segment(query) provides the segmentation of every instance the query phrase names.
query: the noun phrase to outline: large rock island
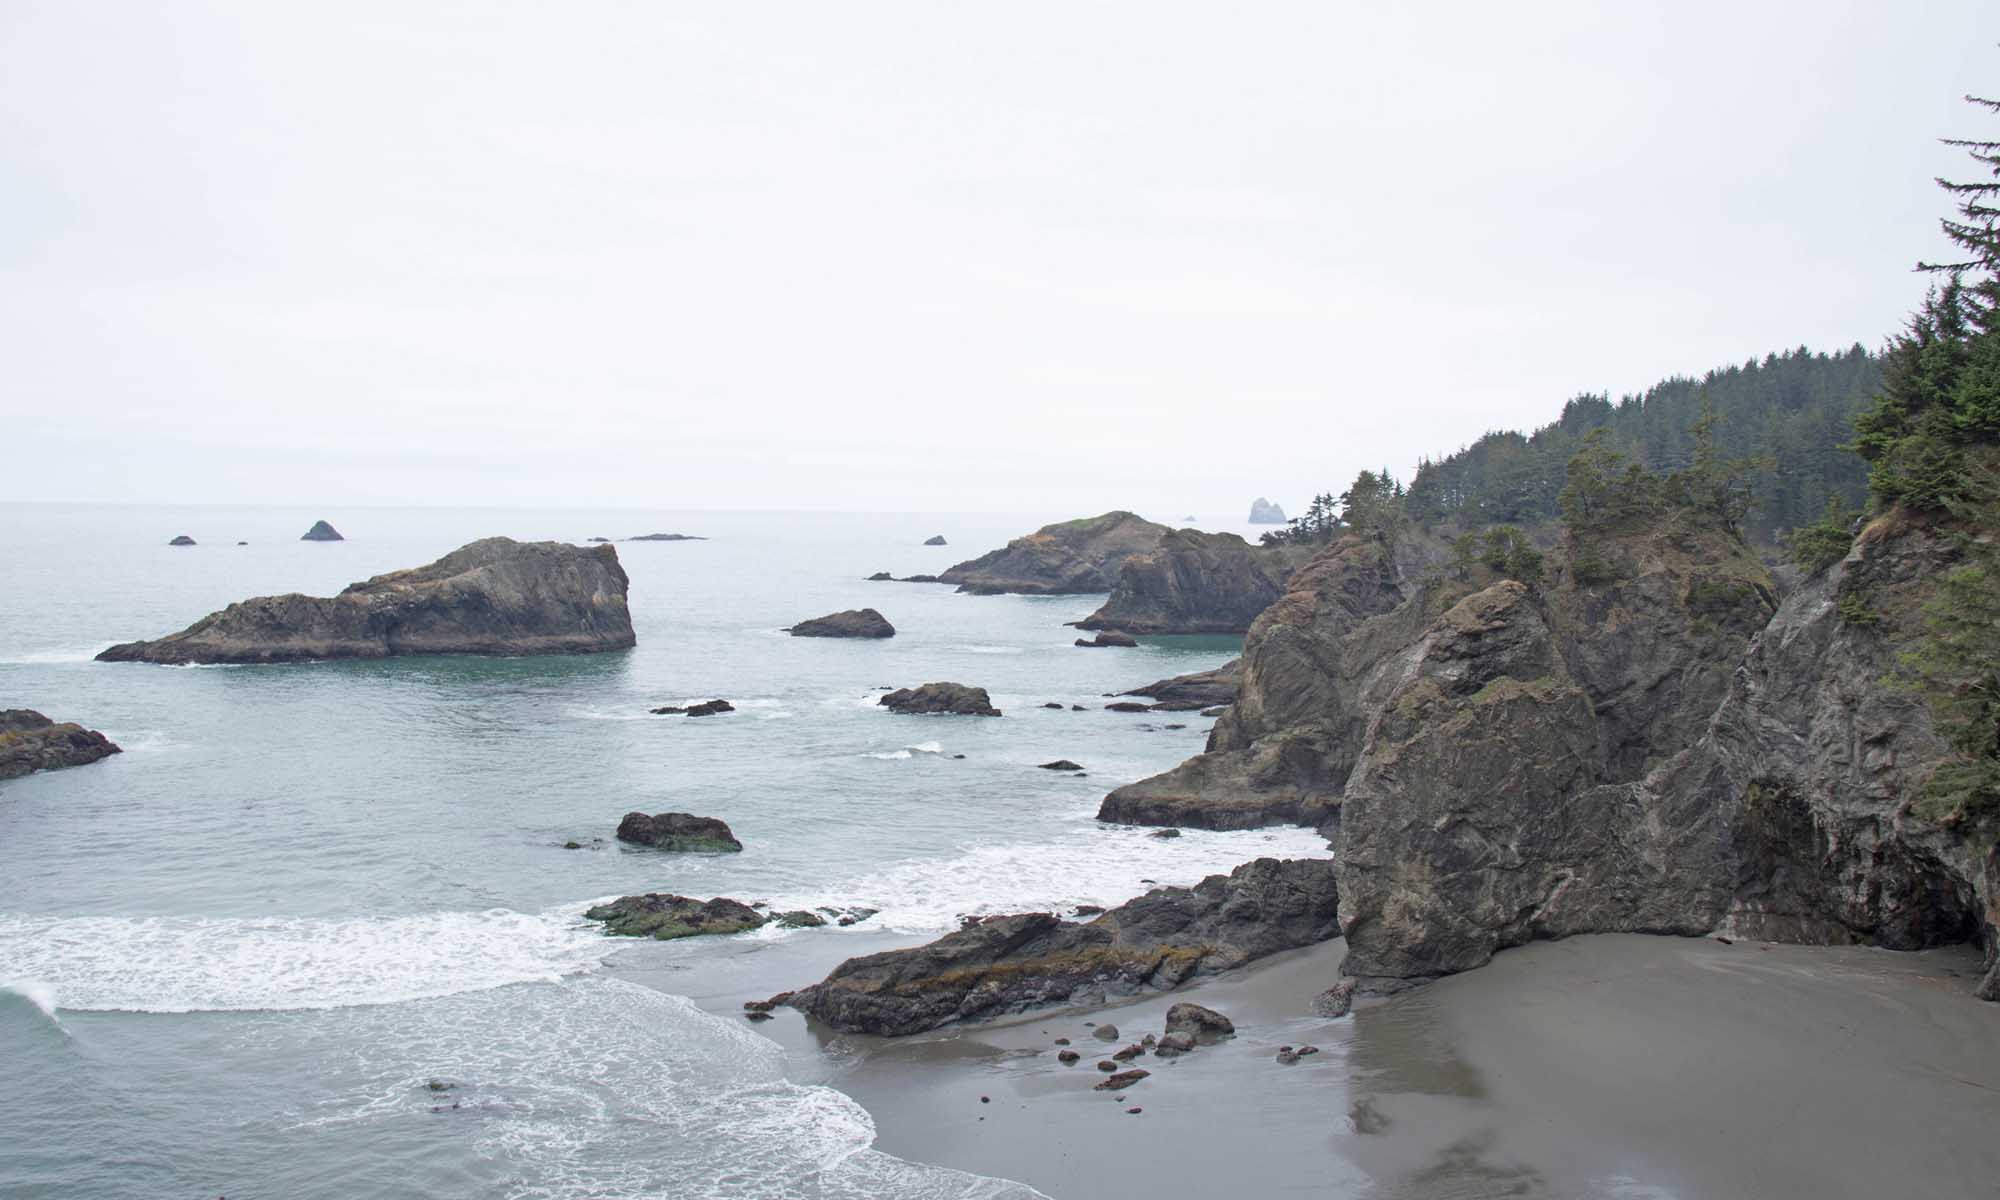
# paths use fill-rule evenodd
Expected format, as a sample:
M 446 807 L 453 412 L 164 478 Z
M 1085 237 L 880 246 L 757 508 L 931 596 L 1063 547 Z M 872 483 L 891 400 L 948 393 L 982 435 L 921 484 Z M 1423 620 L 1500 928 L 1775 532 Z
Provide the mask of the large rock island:
M 1313 556 L 1310 548 L 1297 545 L 1253 546 L 1237 535 L 1183 529 L 1166 532 L 1152 550 L 1127 557 L 1120 566 L 1106 604 L 1077 624 L 1084 629 L 1117 629 L 1139 634 L 1245 634 L 1259 615 L 1283 596 L 1290 574 Z
M 1114 511 L 1099 516 L 1049 525 L 1010 542 L 1005 548 L 953 566 L 939 575 L 938 581 L 956 586 L 960 591 L 975 594 L 1061 594 L 1109 592 L 1127 558 L 1152 551 L 1170 529 L 1126 511 Z
M 351 585 L 332 598 L 291 594 L 247 599 L 201 619 L 187 629 L 158 639 L 116 645 L 97 655 L 98 660 L 164 663 L 274 663 L 343 658 L 378 658 L 424 654 L 526 655 L 588 653 L 629 648 L 636 643 L 627 605 L 628 579 L 612 546 L 583 548 L 556 542 L 522 543 L 498 536 L 471 543 L 426 566 L 388 573 Z
M 18 778 L 38 771 L 84 765 L 121 752 L 121 748 L 100 733 L 69 722 L 57 723 L 33 709 L 0 710 L 0 779 Z

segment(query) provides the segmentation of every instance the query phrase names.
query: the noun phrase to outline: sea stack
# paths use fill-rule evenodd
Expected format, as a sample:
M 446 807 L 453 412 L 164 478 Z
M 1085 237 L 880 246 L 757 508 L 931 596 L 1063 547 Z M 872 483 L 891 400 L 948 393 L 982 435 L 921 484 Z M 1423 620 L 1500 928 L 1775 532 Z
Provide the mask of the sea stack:
M 926 546 L 946 546 L 948 541 L 940 534 L 927 538 L 923 544 Z
M 301 541 L 327 542 L 344 541 L 343 536 L 325 520 L 317 520 L 306 533 L 301 536 Z
M 554 542 L 523 543 L 497 536 L 469 544 L 426 566 L 389 573 L 352 585 L 331 599 L 295 594 L 252 598 L 213 613 L 180 632 L 155 640 L 116 645 L 97 655 L 98 660 L 164 663 L 276 663 L 343 658 L 380 658 L 423 654 L 528 655 L 590 653 L 628 648 L 636 644 L 627 604 L 628 579 L 612 546 L 585 548 Z
M 1247 522 L 1254 524 L 1285 524 L 1287 519 L 1283 509 L 1278 505 L 1261 496 L 1252 503 Z
M 187 535 L 178 535 L 171 539 L 168 544 L 175 547 L 194 546 L 197 544 L 193 538 Z
M 100 733 L 73 723 L 57 723 L 33 709 L 0 710 L 0 779 L 18 778 L 38 771 L 84 765 L 121 752 L 121 748 Z
M 803 622 L 788 628 L 787 632 L 795 637 L 849 638 L 876 639 L 893 637 L 896 631 L 893 625 L 872 607 L 835 613 Z

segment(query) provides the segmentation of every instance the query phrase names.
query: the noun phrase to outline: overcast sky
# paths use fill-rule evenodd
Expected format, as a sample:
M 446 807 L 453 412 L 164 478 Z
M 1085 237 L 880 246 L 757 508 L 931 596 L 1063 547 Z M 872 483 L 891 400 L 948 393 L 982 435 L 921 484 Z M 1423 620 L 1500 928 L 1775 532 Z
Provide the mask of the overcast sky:
M 1963 172 L 1937 136 L 1996 136 L 1958 96 L 2000 91 L 2000 7 L 1989 3 L 1220 4 L 838 4 L 154 3 L 0 0 L 0 499 L 938 510 L 1235 512 L 1261 492 L 1291 506 L 1371 465 L 1408 466 L 1495 428 L 1539 425 L 1579 391 L 1620 392 L 1788 347 L 1877 346 L 1922 293 L 1911 262 L 1938 251 L 1936 174 Z

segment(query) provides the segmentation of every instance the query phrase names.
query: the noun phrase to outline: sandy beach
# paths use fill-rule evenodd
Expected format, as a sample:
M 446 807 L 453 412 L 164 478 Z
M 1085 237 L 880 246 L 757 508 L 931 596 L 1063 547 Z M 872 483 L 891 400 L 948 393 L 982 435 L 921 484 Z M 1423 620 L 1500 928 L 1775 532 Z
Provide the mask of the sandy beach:
M 858 1099 L 876 1119 L 878 1148 L 901 1157 L 1022 1181 L 1054 1197 L 1358 1196 L 1417 1197 L 1815 1198 L 1985 1194 L 2000 1171 L 2000 1008 L 1970 997 L 1979 958 L 1968 948 L 1914 954 L 1603 934 L 1509 950 L 1487 967 L 1326 1020 L 1311 1015 L 1311 998 L 1334 980 L 1344 947 L 1337 941 L 1279 957 L 1192 988 L 1095 1011 L 1049 1014 L 895 1040 L 829 1034 L 788 1010 L 758 1027 L 788 1049 L 795 1080 L 830 1083 Z M 1187 998 L 1229 1014 L 1239 1034 L 1175 1060 L 1137 1059 L 1152 1075 L 1115 1096 L 1094 1090 L 1103 1054 L 1161 1028 L 1166 1008 Z M 816 957 L 869 950 L 848 939 L 796 939 L 775 957 L 748 945 L 733 970 L 704 969 L 703 1006 L 732 1015 L 777 969 L 811 975 Z M 1274 1060 L 1279 1046 L 1309 1044 L 1322 1051 L 1288 1066 Z M 1085 1057 L 1073 1067 L 1057 1062 L 1055 1038 L 1067 1036 Z M 1093 1036 L 1106 1021 L 1120 1028 L 1113 1042 Z

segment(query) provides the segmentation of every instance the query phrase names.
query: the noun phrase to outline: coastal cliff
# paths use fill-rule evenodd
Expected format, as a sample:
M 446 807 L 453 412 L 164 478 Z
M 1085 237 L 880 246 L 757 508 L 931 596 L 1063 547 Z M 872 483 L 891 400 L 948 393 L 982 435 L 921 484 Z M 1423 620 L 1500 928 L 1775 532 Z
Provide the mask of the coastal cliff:
M 1094 517 L 1052 524 L 1010 542 L 1006 547 L 956 565 L 939 574 L 938 581 L 972 594 L 1066 594 L 1110 591 L 1122 566 L 1131 557 L 1152 551 L 1171 530 L 1121 509 Z
M 115 645 L 97 655 L 97 660 L 163 663 L 269 663 L 429 654 L 525 655 L 587 653 L 628 648 L 636 643 L 627 605 L 628 580 L 612 546 L 584 548 L 556 542 L 522 543 L 498 536 L 469 544 L 426 566 L 388 573 L 350 586 L 332 598 L 293 594 L 252 598 L 209 615 L 182 631 L 159 639 Z
M 1283 596 L 1289 575 L 1312 556 L 1308 548 L 1293 545 L 1253 546 L 1236 535 L 1184 529 L 1166 532 L 1152 550 L 1124 559 L 1106 603 L 1077 625 L 1085 629 L 1116 629 L 1138 634 L 1244 634 L 1263 611 Z

